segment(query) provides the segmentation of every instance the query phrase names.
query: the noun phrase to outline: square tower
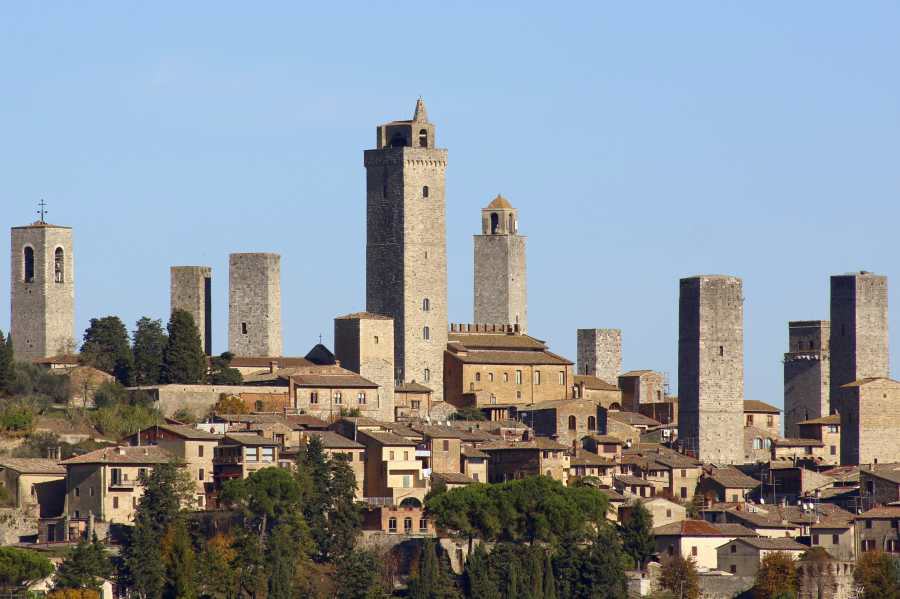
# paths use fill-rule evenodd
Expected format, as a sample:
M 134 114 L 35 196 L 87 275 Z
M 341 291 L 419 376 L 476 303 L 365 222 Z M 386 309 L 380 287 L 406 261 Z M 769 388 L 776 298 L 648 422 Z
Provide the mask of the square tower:
M 334 336 L 335 358 L 340 362 L 340 366 L 356 373 L 378 385 L 380 414 L 375 418 L 390 422 L 395 421 L 394 406 L 395 369 L 394 364 L 394 323 L 391 317 L 364 312 L 360 312 L 334 318 Z
M 743 462 L 743 307 L 742 282 L 740 278 L 720 275 L 704 275 L 681 279 L 680 283 L 679 316 L 678 392 L 679 398 L 679 439 L 681 446 L 703 461 L 728 464 Z
M 27 226 L 11 228 L 11 334 L 16 358 L 23 361 L 74 352 L 74 265 L 72 231 L 70 227 L 51 225 L 42 220 Z
M 518 223 L 517 212 L 506 199 L 499 195 L 482 210 L 482 235 L 474 235 L 474 323 L 490 324 L 517 325 L 522 333 L 527 333 L 526 247 L 526 238 L 518 234 Z
M 366 308 L 368 312 L 390 316 L 394 322 L 395 367 L 399 381 L 418 381 L 434 389 L 434 399 L 439 402 L 443 397 L 443 356 L 447 343 L 447 277 L 445 219 L 445 177 L 447 150 L 435 148 L 435 128 L 427 119 L 424 103 L 420 98 L 412 120 L 391 122 L 377 127 L 377 148 L 365 151 L 364 160 L 367 182 Z
M 235 356 L 248 357 L 280 357 L 283 353 L 281 324 L 280 261 L 280 255 L 272 253 L 233 253 L 229 257 L 229 349 Z
M 784 391 L 785 437 L 796 438 L 801 436 L 797 422 L 826 416 L 830 414 L 829 385 L 830 353 L 829 355 L 830 321 L 789 321 L 789 349 L 784 355 Z
M 188 312 L 193 318 L 201 337 L 204 351 L 208 356 L 212 354 L 211 332 L 212 328 L 211 311 L 211 268 L 206 266 L 172 266 L 170 270 L 170 312 L 180 309 Z
M 614 385 L 618 384 L 618 378 L 621 373 L 621 329 L 577 329 L 577 371 L 579 375 L 591 375 Z
M 830 394 L 831 408 L 840 411 L 841 387 L 849 383 L 868 378 L 887 378 L 889 374 L 888 323 L 888 288 L 887 277 L 864 271 L 831 277 L 830 309 L 831 313 L 830 348 Z

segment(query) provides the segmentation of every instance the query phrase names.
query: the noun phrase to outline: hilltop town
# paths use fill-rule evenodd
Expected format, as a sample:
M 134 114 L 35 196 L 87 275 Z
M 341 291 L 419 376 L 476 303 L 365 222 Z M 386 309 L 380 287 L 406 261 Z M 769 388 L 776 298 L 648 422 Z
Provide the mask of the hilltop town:
M 829 319 L 787 322 L 789 344 L 783 355 L 784 409 L 744 396 L 744 295 L 740 277 L 705 273 L 679 280 L 677 397 L 660 369 L 623 370 L 621 329 L 588 327 L 570 332 L 577 340 L 576 361 L 554 352 L 542 338 L 542 323 L 528 316 L 526 237 L 512 198 L 486 196 L 475 235 L 472 322 L 448 323 L 445 172 L 448 159 L 420 97 L 410 118 L 378 125 L 376 147 L 364 151 L 367 223 L 365 304 L 355 313 L 333 315 L 333 348 L 319 343 L 302 356 L 284 356 L 280 254 L 236 253 L 229 255 L 227 352 L 213 356 L 212 267 L 201 265 L 172 265 L 168 321 L 141 319 L 132 334 L 116 316 L 97 316 L 83 334 L 75 331 L 76 270 L 72 228 L 40 220 L 11 229 L 11 328 L 0 347 L 0 543 L 31 557 L 33 576 L 0 582 L 18 592 L 84 587 L 99 596 L 194 597 L 376 597 L 519 597 L 627 597 L 732 597 L 763 588 L 787 590 L 795 597 L 860 597 L 876 591 L 865 575 L 900 556 L 900 386 L 889 374 L 887 277 L 864 271 L 831 276 Z

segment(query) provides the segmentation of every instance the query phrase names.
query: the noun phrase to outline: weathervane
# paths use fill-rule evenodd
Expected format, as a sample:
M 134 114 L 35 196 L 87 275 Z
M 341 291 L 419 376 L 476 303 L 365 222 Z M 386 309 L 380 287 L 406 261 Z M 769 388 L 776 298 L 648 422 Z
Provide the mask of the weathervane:
M 45 220 L 45 216 L 48 211 L 46 209 L 46 204 L 43 197 L 39 203 L 39 209 L 37 213 L 40 217 L 39 222 L 45 224 L 46 224 Z

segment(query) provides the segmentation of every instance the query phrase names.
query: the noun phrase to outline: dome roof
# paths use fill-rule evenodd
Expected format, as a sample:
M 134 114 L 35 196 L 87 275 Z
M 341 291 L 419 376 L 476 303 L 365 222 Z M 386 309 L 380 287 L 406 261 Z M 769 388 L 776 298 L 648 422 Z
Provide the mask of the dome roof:
M 513 206 L 502 195 L 498 194 L 488 205 L 487 208 L 492 209 L 513 209 Z

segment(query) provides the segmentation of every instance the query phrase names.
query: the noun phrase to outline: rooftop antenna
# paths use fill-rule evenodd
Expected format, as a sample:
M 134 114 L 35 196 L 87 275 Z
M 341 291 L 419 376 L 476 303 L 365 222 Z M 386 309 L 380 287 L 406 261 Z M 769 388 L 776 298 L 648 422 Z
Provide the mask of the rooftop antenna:
M 39 210 L 35 212 L 40 216 L 38 223 L 46 224 L 45 216 L 48 211 L 46 209 L 46 204 L 43 198 L 39 201 Z

